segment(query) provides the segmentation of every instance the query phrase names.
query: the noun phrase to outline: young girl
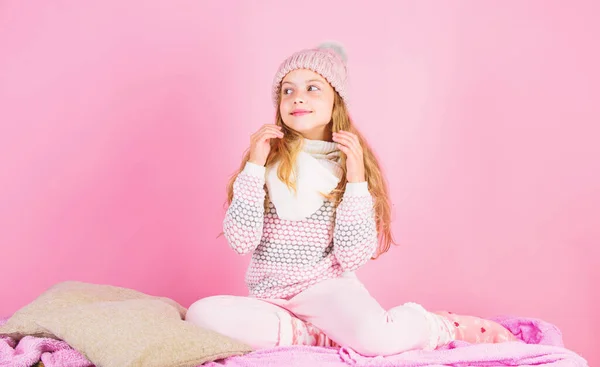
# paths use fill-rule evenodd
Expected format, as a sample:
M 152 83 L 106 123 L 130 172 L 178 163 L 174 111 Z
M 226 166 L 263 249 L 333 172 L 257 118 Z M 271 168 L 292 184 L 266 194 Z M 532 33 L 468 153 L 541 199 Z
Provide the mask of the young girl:
M 274 79 L 272 95 L 276 110 L 276 123 L 262 126 L 251 138 L 251 144 L 238 173 L 232 179 L 228 188 L 229 205 L 223 224 L 224 234 L 230 246 L 239 254 L 253 254 L 246 276 L 250 297 L 216 296 L 201 299 L 190 306 L 186 318 L 190 322 L 242 341 L 254 348 L 295 345 L 344 346 L 368 356 L 388 355 L 416 349 L 432 350 L 453 340 L 487 343 L 517 340 L 508 330 L 494 322 L 470 316 L 461 316 L 446 312 L 432 313 L 414 302 L 384 310 L 353 273 L 369 260 L 387 251 L 393 242 L 390 227 L 390 208 L 386 184 L 375 156 L 350 119 L 346 105 L 348 93 L 346 59 L 342 48 L 335 44 L 296 52 L 282 63 Z

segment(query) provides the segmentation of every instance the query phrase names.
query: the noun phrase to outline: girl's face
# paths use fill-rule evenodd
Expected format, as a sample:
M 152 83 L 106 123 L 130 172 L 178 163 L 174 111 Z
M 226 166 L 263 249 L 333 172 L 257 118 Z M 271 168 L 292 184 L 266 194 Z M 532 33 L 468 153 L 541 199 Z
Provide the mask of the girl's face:
M 304 69 L 297 69 L 286 75 L 282 82 L 281 91 L 280 113 L 285 125 L 294 130 L 302 134 L 305 138 L 313 140 L 331 140 L 331 131 L 327 127 L 331 120 L 334 100 L 334 90 L 326 80 L 318 74 L 312 71 Z

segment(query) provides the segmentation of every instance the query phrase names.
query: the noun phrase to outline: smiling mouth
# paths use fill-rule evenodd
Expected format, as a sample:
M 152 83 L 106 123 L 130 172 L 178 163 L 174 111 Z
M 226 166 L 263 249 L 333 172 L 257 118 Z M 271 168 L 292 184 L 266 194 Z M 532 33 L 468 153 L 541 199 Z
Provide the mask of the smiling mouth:
M 301 116 L 306 115 L 312 113 L 311 111 L 294 111 L 296 112 L 292 112 L 291 115 L 296 116 Z

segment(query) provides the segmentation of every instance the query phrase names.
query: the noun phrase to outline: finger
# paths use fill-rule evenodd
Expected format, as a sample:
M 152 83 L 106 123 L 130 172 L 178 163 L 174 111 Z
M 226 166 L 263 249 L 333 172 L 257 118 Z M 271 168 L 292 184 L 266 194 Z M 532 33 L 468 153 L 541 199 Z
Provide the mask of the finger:
M 263 128 L 274 129 L 279 130 L 283 129 L 281 128 L 283 127 L 275 124 L 265 124 L 267 125 L 263 125 Z
M 251 136 L 254 137 L 258 136 L 263 133 L 263 132 L 268 131 L 278 132 L 282 130 L 282 127 L 274 124 L 268 124 L 261 126 L 261 128 L 254 132 Z
M 332 140 L 336 142 L 340 143 L 346 146 L 349 146 L 349 141 L 345 136 L 338 134 L 334 134 Z
M 357 160 L 358 158 L 356 156 L 349 147 L 346 146 L 341 144 L 338 144 L 338 147 L 341 152 L 346 155 L 347 160 Z
M 264 134 L 269 133 L 278 135 L 279 137 L 283 137 L 284 135 L 285 134 L 281 131 L 276 129 L 267 129 L 262 132 L 262 134 Z
M 340 143 L 338 143 L 337 146 L 340 151 L 345 154 L 348 159 L 355 159 L 356 156 L 352 150 L 347 146 Z
M 348 144 L 355 154 L 358 156 L 362 154 L 362 149 L 360 143 L 357 142 L 349 138 L 349 144 Z
M 342 130 L 338 133 L 346 136 L 347 136 L 351 139 L 356 142 L 360 142 L 357 135 L 348 131 Z
M 335 138 L 342 139 L 347 142 L 352 144 L 353 146 L 353 142 L 350 134 L 344 131 L 339 131 L 341 132 L 334 133 L 333 136 Z
M 269 135 L 270 136 L 282 137 L 284 136 L 283 132 L 277 131 L 266 131 L 262 133 L 261 136 Z
M 281 138 L 283 137 L 283 133 L 267 132 L 266 132 L 260 136 L 259 139 L 260 141 L 264 141 L 269 140 L 275 138 Z
M 278 134 L 282 130 L 274 125 L 270 125 L 272 126 L 265 126 L 257 133 L 263 133 L 267 131 L 273 132 L 277 132 Z
M 363 148 L 362 147 L 358 138 L 356 134 L 351 133 L 347 131 L 340 131 L 340 134 L 343 136 L 347 137 L 352 143 L 353 148 L 359 151 Z
M 349 149 L 345 146 L 339 143 L 338 142 L 338 147 L 340 150 L 341 151 L 348 156 L 349 154 Z
M 280 135 L 282 138 L 283 136 L 283 132 L 277 129 L 271 127 L 269 128 L 264 128 L 253 134 L 253 139 L 261 139 L 264 134 L 268 133 Z
M 333 140 L 342 144 L 348 149 L 350 150 L 351 154 L 356 155 L 359 153 L 356 149 L 353 142 L 347 137 L 343 136 L 337 136 L 333 138 Z

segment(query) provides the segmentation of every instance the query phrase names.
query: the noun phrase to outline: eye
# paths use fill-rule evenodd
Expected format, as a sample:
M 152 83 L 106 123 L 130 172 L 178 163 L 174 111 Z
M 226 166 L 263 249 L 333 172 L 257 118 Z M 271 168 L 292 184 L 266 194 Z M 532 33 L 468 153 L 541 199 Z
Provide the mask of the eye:
M 318 87 L 314 85 L 310 85 L 308 88 L 309 91 L 318 91 L 319 89 Z M 310 89 L 313 88 L 315 89 Z
M 292 89 L 290 88 L 284 88 L 282 91 L 283 94 L 286 95 L 290 93 L 291 93 Z

